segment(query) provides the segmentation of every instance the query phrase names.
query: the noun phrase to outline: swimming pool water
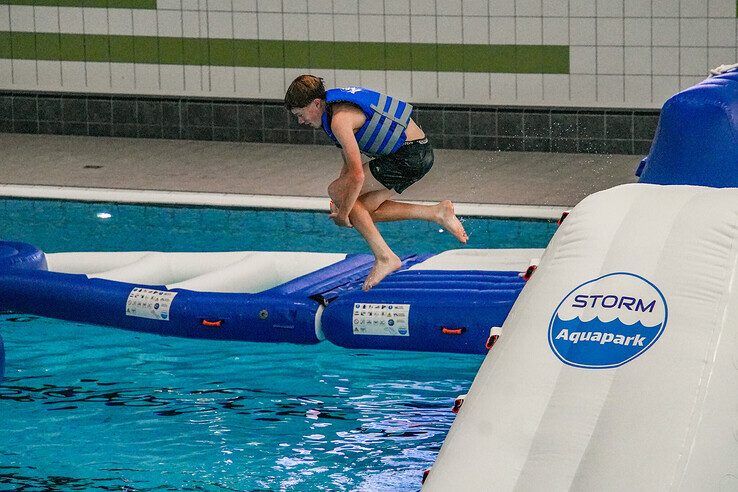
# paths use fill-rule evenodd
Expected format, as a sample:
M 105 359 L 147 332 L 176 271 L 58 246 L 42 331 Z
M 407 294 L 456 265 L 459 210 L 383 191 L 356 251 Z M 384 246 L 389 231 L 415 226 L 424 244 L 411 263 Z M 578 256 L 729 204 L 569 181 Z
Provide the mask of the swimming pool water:
M 449 410 L 456 395 L 466 392 L 482 359 L 478 356 L 341 349 L 326 343 L 310 346 L 176 339 L 10 313 L 0 313 L 0 331 L 6 347 L 6 378 L 0 386 L 0 489 L 59 490 L 418 490 L 423 470 L 431 466 L 454 416 Z M 72 202 L 0 199 L 0 237 L 30 242 L 49 252 L 83 250 L 289 250 L 367 252 L 355 231 L 338 229 L 321 213 L 73 203 Z M 546 221 L 465 220 L 471 247 L 544 247 L 556 226 Z M 436 227 L 416 222 L 381 225 L 389 244 L 400 253 L 435 252 L 456 247 L 455 241 Z M 96 217 L 102 211 L 111 214 L 107 220 Z

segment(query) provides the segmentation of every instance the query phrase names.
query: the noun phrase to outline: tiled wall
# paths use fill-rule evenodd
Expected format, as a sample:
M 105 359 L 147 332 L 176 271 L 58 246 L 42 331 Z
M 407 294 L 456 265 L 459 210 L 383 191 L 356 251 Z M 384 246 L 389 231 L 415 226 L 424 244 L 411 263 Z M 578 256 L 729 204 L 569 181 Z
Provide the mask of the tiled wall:
M 299 127 L 281 103 L 239 100 L 85 95 L 54 93 L 0 92 L 0 132 L 40 133 L 151 138 L 163 138 L 332 145 L 323 132 Z M 459 106 L 417 105 L 413 115 L 437 148 L 637 154 L 647 154 L 658 120 L 658 110 L 614 110 L 558 108 L 467 107 Z
M 0 0 L 0 89 L 160 95 L 169 96 L 280 99 L 293 76 L 309 70 L 323 76 L 330 85 L 364 84 L 422 104 L 657 109 L 669 95 L 702 79 L 710 67 L 737 61 L 735 0 L 232 0 Z

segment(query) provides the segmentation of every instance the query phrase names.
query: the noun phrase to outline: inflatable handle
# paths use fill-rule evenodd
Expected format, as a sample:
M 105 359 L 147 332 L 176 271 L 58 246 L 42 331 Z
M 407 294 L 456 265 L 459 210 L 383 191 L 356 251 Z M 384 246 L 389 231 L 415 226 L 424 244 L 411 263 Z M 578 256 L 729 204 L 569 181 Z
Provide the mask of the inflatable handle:
M 32 245 L 26 243 L 6 241 L 0 241 L 0 269 L 9 268 L 14 268 L 30 270 L 47 270 L 47 264 L 45 254 L 39 249 Z

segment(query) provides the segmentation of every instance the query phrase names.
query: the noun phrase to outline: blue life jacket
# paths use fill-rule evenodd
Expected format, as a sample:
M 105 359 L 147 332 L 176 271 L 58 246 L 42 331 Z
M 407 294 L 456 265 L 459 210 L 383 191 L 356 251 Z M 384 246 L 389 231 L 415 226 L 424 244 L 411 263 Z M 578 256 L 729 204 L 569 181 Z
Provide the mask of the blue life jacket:
M 412 105 L 398 99 L 362 87 L 333 88 L 326 91 L 326 104 L 342 102 L 349 102 L 361 108 L 366 117 L 366 121 L 355 135 L 360 151 L 370 156 L 386 155 L 396 152 L 406 141 L 406 129 L 411 119 Z M 340 147 L 339 143 L 330 128 L 330 120 L 326 110 L 322 118 L 322 127 L 329 137 Z

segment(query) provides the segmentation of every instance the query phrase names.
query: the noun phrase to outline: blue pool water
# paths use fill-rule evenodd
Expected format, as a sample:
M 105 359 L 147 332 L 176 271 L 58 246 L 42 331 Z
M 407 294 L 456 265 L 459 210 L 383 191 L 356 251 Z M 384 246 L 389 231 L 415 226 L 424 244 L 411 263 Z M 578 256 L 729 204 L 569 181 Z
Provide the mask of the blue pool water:
M 0 490 L 418 490 L 423 470 L 430 467 L 453 419 L 450 408 L 456 395 L 466 392 L 482 360 L 479 356 L 348 350 L 325 344 L 304 346 L 183 340 L 64 322 L 15 313 L 0 313 L 0 331 L 6 347 L 6 378 L 0 385 Z M 275 250 L 367 252 L 355 231 L 338 229 L 322 213 L 263 211 L 79 203 L 0 199 L 0 238 L 31 242 L 48 252 L 84 250 L 157 250 L 168 251 Z M 550 222 L 466 219 L 471 247 L 545 247 L 556 226 Z M 413 222 L 381 225 L 389 244 L 399 253 L 434 252 L 457 247 L 455 240 L 429 224 Z M 97 218 L 104 211 L 110 218 Z

